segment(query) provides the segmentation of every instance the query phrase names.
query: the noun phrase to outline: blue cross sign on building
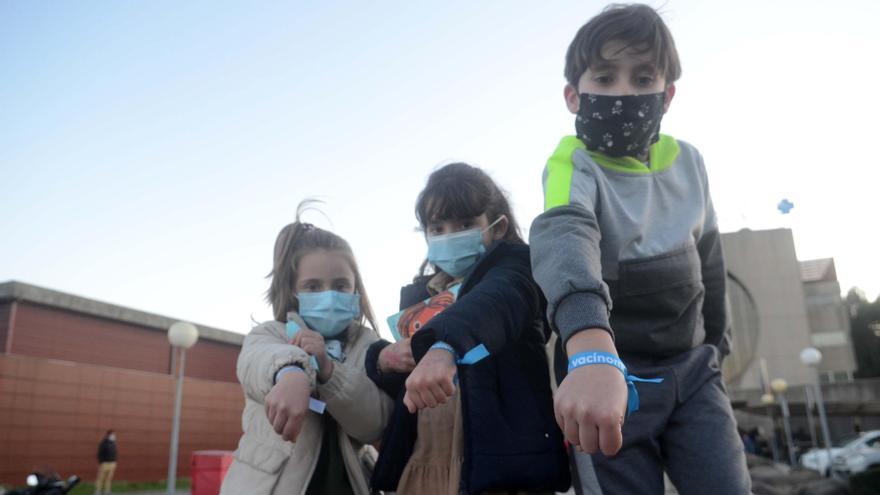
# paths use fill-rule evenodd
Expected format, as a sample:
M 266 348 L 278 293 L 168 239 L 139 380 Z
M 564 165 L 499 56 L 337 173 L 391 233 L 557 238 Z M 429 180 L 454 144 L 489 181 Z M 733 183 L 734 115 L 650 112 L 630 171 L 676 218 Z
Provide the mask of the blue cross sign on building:
M 778 203 L 777 208 L 782 214 L 788 214 L 793 207 L 794 209 L 794 204 L 785 198 Z

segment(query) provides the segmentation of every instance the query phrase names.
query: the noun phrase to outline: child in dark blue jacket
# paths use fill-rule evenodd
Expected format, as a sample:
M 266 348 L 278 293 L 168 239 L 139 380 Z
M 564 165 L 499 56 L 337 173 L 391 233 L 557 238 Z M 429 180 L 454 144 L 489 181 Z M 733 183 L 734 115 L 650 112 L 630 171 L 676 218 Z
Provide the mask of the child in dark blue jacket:
M 435 170 L 417 201 L 416 214 L 428 242 L 428 257 L 414 283 L 402 288 L 400 308 L 405 311 L 395 330 L 404 338 L 393 345 L 383 340 L 372 345 L 366 357 L 366 370 L 371 379 L 398 401 L 387 429 L 372 480 L 373 488 L 401 493 L 437 494 L 480 493 L 497 491 L 526 493 L 564 491 L 569 485 L 569 470 L 561 434 L 555 422 L 545 344 L 549 332 L 544 317 L 545 302 L 531 275 L 529 249 L 520 236 L 510 205 L 498 186 L 482 170 L 459 162 Z

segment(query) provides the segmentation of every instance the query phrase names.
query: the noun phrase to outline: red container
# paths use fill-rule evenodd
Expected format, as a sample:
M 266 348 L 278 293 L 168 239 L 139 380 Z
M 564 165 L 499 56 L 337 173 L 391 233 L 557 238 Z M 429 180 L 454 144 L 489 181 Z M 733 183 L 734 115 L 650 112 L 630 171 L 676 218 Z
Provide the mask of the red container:
M 209 450 L 204 451 L 195 451 L 192 455 L 192 467 L 191 474 L 192 484 L 191 495 L 219 495 L 221 485 L 227 471 L 233 460 L 233 451 Z

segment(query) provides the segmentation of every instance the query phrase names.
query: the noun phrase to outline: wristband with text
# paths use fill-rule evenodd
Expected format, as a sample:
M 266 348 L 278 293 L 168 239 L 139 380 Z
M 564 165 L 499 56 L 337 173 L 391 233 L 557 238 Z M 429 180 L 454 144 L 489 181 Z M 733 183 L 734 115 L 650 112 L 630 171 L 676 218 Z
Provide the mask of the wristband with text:
M 660 383 L 664 380 L 661 378 L 646 379 L 635 376 L 628 373 L 627 368 L 621 359 L 617 356 L 608 352 L 591 350 L 575 354 L 569 358 L 568 365 L 568 371 L 569 373 L 575 369 L 585 366 L 602 364 L 614 367 L 622 373 L 626 382 L 628 392 L 627 401 L 627 416 L 635 412 L 639 409 L 639 398 L 635 383 Z

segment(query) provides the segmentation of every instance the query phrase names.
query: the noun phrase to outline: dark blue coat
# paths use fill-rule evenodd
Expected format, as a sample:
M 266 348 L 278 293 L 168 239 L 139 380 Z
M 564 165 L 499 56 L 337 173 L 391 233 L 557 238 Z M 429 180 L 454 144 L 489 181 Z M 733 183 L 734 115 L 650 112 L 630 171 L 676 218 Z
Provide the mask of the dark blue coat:
M 431 320 L 412 337 L 412 350 L 417 363 L 436 341 L 447 342 L 462 356 L 482 343 L 490 355 L 472 365 L 459 365 L 458 372 L 464 426 L 464 455 L 460 492 L 468 494 L 491 490 L 566 491 L 570 484 L 569 467 L 562 436 L 555 421 L 547 360 L 544 348 L 549 328 L 545 320 L 545 302 L 531 275 L 529 250 L 527 245 L 500 241 L 493 245 L 464 280 L 456 302 Z M 375 489 L 394 491 L 412 452 L 417 434 L 417 414 L 410 414 L 402 402 L 406 374 L 377 372 L 378 354 L 389 342 L 381 341 L 372 345 L 367 354 L 366 369 L 371 379 L 398 401 L 384 435 L 381 450 L 371 482 Z M 429 297 L 426 284 L 430 277 L 422 277 L 413 284 L 402 288 L 400 308 L 404 309 Z

